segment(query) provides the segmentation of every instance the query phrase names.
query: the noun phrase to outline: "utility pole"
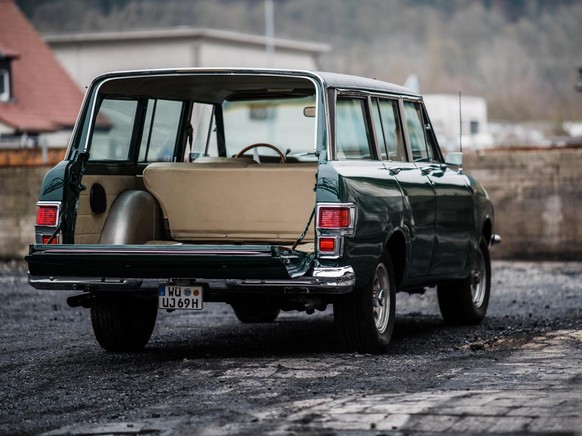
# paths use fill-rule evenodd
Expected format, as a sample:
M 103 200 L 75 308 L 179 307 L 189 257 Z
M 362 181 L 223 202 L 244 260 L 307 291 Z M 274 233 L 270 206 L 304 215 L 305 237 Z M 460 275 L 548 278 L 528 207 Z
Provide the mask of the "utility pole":
M 270 68 L 274 66 L 275 45 L 274 38 L 275 33 L 274 14 L 274 4 L 273 0 L 265 0 L 265 30 L 266 42 L 267 64 Z

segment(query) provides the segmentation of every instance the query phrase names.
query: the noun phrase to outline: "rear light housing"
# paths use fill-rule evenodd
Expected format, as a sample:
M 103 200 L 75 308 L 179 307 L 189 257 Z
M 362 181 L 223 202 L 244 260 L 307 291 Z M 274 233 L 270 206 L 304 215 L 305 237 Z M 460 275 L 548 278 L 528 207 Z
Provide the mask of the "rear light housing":
M 39 201 L 37 204 L 37 212 L 35 226 L 35 232 L 36 236 L 35 239 L 37 244 L 59 244 L 61 241 L 60 232 L 56 233 L 60 223 L 61 202 L 55 202 Z
M 330 235 L 353 235 L 355 229 L 356 209 L 356 205 L 349 203 L 320 203 L 317 207 L 317 218 L 316 227 L 321 234 Z
M 54 237 L 50 234 L 41 234 L 42 244 L 46 245 L 51 244 L 59 244 L 60 242 L 60 237 L 57 235 L 54 236 Z
M 344 244 L 344 236 L 351 236 L 355 233 L 356 207 L 353 203 L 321 203 L 317 205 L 316 223 L 317 245 L 318 256 L 321 258 L 338 258 L 342 256 Z
M 48 204 L 38 202 L 37 207 L 38 205 L 36 220 L 36 226 L 45 227 L 57 227 L 58 225 L 59 214 L 60 204 L 56 204 L 52 203 Z

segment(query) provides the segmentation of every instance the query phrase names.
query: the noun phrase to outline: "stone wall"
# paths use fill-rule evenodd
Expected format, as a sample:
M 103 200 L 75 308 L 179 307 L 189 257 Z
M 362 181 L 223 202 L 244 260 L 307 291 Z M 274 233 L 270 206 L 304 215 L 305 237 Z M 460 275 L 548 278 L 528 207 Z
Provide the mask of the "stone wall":
M 496 230 L 503 238 L 503 243 L 492 250 L 493 258 L 507 259 L 582 260 L 582 219 L 578 216 L 582 211 L 582 148 L 536 151 L 493 151 L 482 154 L 466 154 L 464 169 L 475 177 L 485 186 L 493 201 L 496 213 Z M 36 207 L 41 181 L 49 167 L 0 167 L 0 259 L 22 258 L 28 251 L 27 245 L 33 241 Z
M 39 195 L 42 179 L 50 167 L 45 166 L 37 167 L 0 167 L 0 260 L 21 258 L 28 253 L 28 244 L 34 243 L 34 225 L 36 217 L 36 205 Z
M 494 151 L 479 155 L 465 155 L 465 170 L 479 180 L 488 192 L 494 204 L 496 215 L 496 232 L 502 236 L 504 242 L 499 246 L 495 247 L 493 255 L 497 258 L 506 258 L 556 260 L 582 260 L 582 222 L 580 215 L 582 208 L 582 148 L 563 149 L 510 151 Z

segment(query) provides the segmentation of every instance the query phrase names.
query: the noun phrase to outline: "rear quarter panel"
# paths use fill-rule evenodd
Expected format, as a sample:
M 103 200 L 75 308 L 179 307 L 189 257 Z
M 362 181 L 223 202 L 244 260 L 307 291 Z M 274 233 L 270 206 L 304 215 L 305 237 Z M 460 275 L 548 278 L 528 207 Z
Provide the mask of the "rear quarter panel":
M 355 235 L 345 238 L 343 256 L 337 261 L 343 265 L 349 265 L 353 267 L 356 274 L 356 287 L 365 286 L 372 277 L 377 263 L 383 252 L 390 235 L 398 228 L 403 219 L 404 209 L 402 193 L 398 184 L 395 179 L 391 177 L 380 161 L 334 161 L 320 165 L 318 179 L 317 202 L 333 202 L 354 203 L 357 207 Z

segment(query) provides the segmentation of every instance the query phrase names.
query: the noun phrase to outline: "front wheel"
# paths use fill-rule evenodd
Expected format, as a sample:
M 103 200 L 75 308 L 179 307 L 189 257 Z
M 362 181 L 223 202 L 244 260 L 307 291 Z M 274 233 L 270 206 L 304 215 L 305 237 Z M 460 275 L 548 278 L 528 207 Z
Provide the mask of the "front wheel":
M 334 304 L 334 318 L 339 338 L 344 348 L 348 351 L 377 354 L 385 352 L 391 339 L 394 328 L 395 316 L 395 276 L 390 255 L 386 252 L 377 265 L 372 279 L 366 287 L 356 289 L 350 293 L 339 297 Z
M 456 325 L 472 325 L 479 324 L 485 316 L 487 311 L 490 296 L 491 270 L 489 252 L 487 243 L 482 239 L 479 248 L 475 254 L 475 262 L 472 271 L 466 278 L 449 282 L 437 287 L 438 302 L 441 313 L 446 323 Z
M 155 325 L 158 309 L 156 296 L 118 296 L 105 298 L 91 308 L 91 318 L 93 330 L 96 338 L 101 347 L 108 351 L 138 351 L 144 348 L 151 336 Z

